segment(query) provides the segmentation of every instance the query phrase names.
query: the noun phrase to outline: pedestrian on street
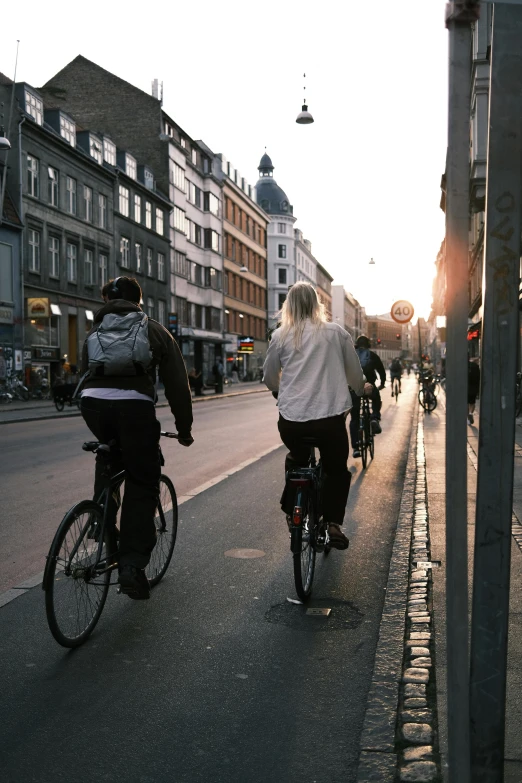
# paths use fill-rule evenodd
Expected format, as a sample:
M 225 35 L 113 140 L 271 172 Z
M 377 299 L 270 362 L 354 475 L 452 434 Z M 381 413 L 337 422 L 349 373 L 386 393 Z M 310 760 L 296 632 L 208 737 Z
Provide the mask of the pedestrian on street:
M 470 425 L 474 425 L 474 417 L 473 415 L 475 408 L 476 399 L 478 395 L 480 386 L 480 369 L 476 360 L 468 358 L 468 421 Z
M 320 301 L 314 287 L 308 282 L 298 282 L 291 287 L 282 308 L 282 326 L 273 332 L 264 365 L 264 382 L 270 390 L 278 395 L 279 419 L 278 426 L 281 438 L 289 450 L 285 464 L 285 471 L 308 464 L 311 450 L 305 439 L 311 437 L 317 442 L 324 471 L 323 518 L 327 526 L 331 546 L 345 550 L 350 542 L 342 530 L 351 477 L 347 467 L 349 448 L 345 416 L 352 406 L 349 385 L 359 394 L 371 394 L 372 386 L 366 382 L 350 334 L 338 324 L 327 321 L 324 306 Z M 282 510 L 289 516 L 293 512 L 294 499 L 292 491 L 286 486 L 281 499 Z
M 235 384 L 235 383 L 239 383 L 239 366 L 236 360 L 233 362 L 231 376 L 232 374 L 232 383 Z
M 221 357 L 218 357 L 214 366 L 215 393 L 218 394 L 223 394 L 224 372 L 224 366 Z

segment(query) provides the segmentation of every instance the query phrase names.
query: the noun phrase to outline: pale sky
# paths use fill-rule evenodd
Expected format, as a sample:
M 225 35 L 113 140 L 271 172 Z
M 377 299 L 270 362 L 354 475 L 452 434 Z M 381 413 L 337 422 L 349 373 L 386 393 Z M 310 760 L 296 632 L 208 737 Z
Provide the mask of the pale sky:
M 93 0 L 83 7 L 59 0 L 48 3 L 28 1 L 4 4 L 1 15 L 2 43 L 0 70 L 13 78 L 16 40 L 21 39 L 17 78 L 39 87 L 79 53 L 149 93 L 153 78 L 164 82 L 164 108 L 192 138 L 203 139 L 214 152 L 222 152 L 252 185 L 258 180 L 257 166 L 266 146 L 275 167 L 274 177 L 290 198 L 299 227 L 311 242 L 314 255 L 371 313 L 387 312 L 395 299 L 410 298 L 419 315 L 428 316 L 435 257 L 444 235 L 444 214 L 439 210 L 440 180 L 445 164 L 447 129 L 447 40 L 443 0 L 322 0 L 265 0 L 262 4 L 238 0 L 136 3 Z M 306 127 L 294 123 L 302 102 L 305 71 L 307 102 L 316 122 Z

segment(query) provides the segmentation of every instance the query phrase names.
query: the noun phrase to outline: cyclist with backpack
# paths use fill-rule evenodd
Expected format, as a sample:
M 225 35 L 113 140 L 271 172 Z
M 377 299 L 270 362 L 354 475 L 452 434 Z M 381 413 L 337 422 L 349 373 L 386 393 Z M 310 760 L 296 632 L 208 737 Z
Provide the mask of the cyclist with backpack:
M 169 332 L 157 322 L 148 318 L 139 305 L 142 298 L 141 287 L 135 278 L 119 277 L 102 289 L 106 303 L 95 315 L 93 326 L 84 343 L 82 359 L 81 412 L 86 424 L 98 440 L 104 443 L 115 441 L 121 451 L 113 461 L 114 470 L 126 470 L 124 495 L 121 514 L 119 546 L 119 579 L 121 592 L 135 599 L 149 599 L 150 592 L 145 570 L 156 541 L 154 518 L 158 498 L 161 461 L 159 444 L 161 428 L 155 414 L 157 369 L 165 388 L 165 393 L 174 417 L 180 445 L 189 447 L 192 443 L 192 400 L 185 365 L 178 347 Z M 97 498 L 103 485 L 101 474 L 104 465 L 97 457 L 94 494 Z M 116 500 L 113 511 L 117 511 Z
M 379 390 L 385 388 L 386 376 L 385 369 L 378 354 L 370 350 L 370 340 L 366 335 L 361 335 L 356 340 L 355 347 L 364 375 L 368 382 L 374 386 L 371 396 L 372 406 L 371 426 L 374 434 L 379 434 L 383 431 L 380 424 L 382 403 Z M 352 393 L 353 406 L 350 412 L 350 434 L 353 458 L 357 458 L 361 456 L 358 443 L 361 397 Z M 378 375 L 381 382 L 380 387 L 375 386 Z
M 397 357 L 392 360 L 390 367 L 390 378 L 392 389 L 391 395 L 394 396 L 393 386 L 394 386 L 393 382 L 396 377 L 399 385 L 399 395 L 401 392 L 401 378 L 403 370 L 402 365 L 400 359 Z

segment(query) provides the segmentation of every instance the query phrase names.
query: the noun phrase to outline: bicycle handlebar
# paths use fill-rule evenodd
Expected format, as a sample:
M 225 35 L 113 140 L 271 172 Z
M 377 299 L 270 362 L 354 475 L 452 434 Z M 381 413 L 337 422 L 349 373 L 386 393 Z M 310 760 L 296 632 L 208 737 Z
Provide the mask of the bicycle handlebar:
M 177 433 L 173 433 L 164 431 L 161 431 L 160 434 L 162 436 L 179 440 L 179 436 Z

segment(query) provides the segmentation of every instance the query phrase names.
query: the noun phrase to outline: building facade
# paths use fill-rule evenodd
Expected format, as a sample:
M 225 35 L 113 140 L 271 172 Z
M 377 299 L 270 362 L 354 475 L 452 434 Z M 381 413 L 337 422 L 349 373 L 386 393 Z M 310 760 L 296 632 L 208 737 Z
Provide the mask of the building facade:
M 372 350 L 376 352 L 380 357 L 386 369 L 394 358 L 403 356 L 403 331 L 404 327 L 396 323 L 387 313 L 383 315 L 367 315 L 367 333 L 372 345 Z
M 312 248 L 310 240 L 304 238 L 303 233 L 299 228 L 294 228 L 294 262 L 296 266 L 296 272 L 297 280 L 308 282 L 315 287 L 317 286 L 317 261 L 312 253 Z
M 333 278 L 321 264 L 317 262 L 316 272 L 317 278 L 317 291 L 324 306 L 328 321 L 332 321 L 332 284 Z

